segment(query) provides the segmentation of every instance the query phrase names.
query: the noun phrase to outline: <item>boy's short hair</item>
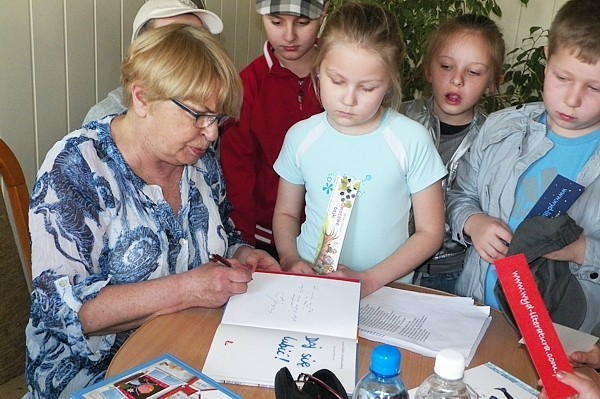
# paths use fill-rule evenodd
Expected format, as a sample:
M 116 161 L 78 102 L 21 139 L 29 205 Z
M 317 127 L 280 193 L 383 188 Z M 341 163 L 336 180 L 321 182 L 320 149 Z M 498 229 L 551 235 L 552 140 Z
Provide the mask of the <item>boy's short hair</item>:
M 600 8 L 598 0 L 570 0 L 561 7 L 553 20 L 549 31 L 548 40 L 548 57 L 557 52 L 558 48 L 566 48 L 570 49 L 572 54 L 583 62 L 594 64 L 600 60 Z
M 264 15 L 273 15 L 282 14 L 311 19 L 317 19 L 321 17 L 325 3 L 329 0 L 256 0 L 256 9 L 259 14 Z

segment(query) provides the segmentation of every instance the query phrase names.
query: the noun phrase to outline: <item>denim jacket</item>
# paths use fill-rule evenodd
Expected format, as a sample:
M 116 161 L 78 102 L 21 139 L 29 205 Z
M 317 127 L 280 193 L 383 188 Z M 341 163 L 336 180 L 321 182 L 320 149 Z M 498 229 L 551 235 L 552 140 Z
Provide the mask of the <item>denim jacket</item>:
M 403 102 L 399 108 L 399 112 L 420 123 L 426 127 L 430 133 L 434 141 L 435 145 L 439 148 L 441 139 L 440 124 L 439 118 L 433 113 L 433 96 L 426 99 L 419 99 Z M 449 162 L 445 165 L 449 172 L 444 182 L 444 186 L 446 190 L 451 187 L 455 179 L 458 162 L 467 151 L 473 142 L 481 127 L 485 121 L 486 117 L 477 106 L 474 113 L 474 118 L 470 125 L 466 128 L 466 135 L 457 149 L 452 156 Z
M 462 260 L 462 256 L 465 250 L 464 246 L 452 240 L 449 226 L 446 222 L 444 242 L 441 249 L 429 260 L 424 263 L 428 272 L 435 273 L 460 272 Z M 440 123 L 439 118 L 433 113 L 433 96 L 425 99 L 419 99 L 403 102 L 399 108 L 399 112 L 422 124 L 427 128 L 431 135 L 435 145 L 439 149 L 441 138 Z M 460 159 L 469 149 L 485 120 L 486 116 L 476 106 L 473 120 L 469 126 L 465 129 L 466 133 L 463 139 L 458 147 L 450 158 L 446 165 L 448 173 L 443 182 L 445 192 L 452 186 L 455 179 L 458 165 Z M 449 264 L 433 266 L 433 263 L 446 263 L 445 260 L 456 259 Z
M 471 244 L 470 238 L 463 234 L 465 222 L 472 214 L 483 213 L 507 222 L 513 209 L 517 184 L 521 175 L 537 160 L 544 156 L 554 145 L 546 136 L 546 127 L 540 120 L 545 111 L 542 102 L 506 109 L 490 115 L 470 149 L 459 164 L 455 184 L 447 193 L 447 219 L 450 224 L 454 239 L 464 244 Z M 577 182 L 587 188 L 567 213 L 584 229 L 586 247 L 584 263 L 580 266 L 570 262 L 571 272 L 580 280 L 588 305 L 588 315 L 581 329 L 590 331 L 600 319 L 600 223 L 600 151 L 598 147 L 578 176 Z M 485 277 L 488 265 L 477 253 L 472 245 L 468 247 L 463 271 L 457 283 L 456 290 L 458 294 L 473 297 L 483 303 Z

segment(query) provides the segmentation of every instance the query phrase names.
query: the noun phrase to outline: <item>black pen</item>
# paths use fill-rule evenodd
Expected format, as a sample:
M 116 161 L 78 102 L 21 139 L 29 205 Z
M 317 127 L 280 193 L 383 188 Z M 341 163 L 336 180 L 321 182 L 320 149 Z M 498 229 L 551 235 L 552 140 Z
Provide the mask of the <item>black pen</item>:
M 209 256 L 209 260 L 213 262 L 221 264 L 228 267 L 234 267 L 232 263 L 222 256 L 218 254 L 212 254 Z

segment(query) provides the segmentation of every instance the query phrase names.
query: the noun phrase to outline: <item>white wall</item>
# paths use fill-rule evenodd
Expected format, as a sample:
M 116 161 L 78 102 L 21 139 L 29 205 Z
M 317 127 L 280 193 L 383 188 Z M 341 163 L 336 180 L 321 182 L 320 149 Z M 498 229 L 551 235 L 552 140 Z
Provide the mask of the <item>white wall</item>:
M 88 109 L 118 85 L 119 63 L 129 44 L 133 19 L 143 0 L 0 0 L 0 136 L 10 145 L 22 165 L 31 191 L 37 169 L 51 145 L 66 134 L 79 126 Z M 241 68 L 260 54 L 264 37 L 259 16 L 254 9 L 254 0 L 206 0 L 207 8 L 221 16 L 225 29 L 220 39 L 232 57 L 236 66 Z M 518 0 L 497 0 L 504 13 L 499 23 L 503 29 L 509 50 L 520 44 L 520 38 L 527 35 L 530 25 L 548 27 L 552 17 L 565 0 L 531 0 L 525 9 Z

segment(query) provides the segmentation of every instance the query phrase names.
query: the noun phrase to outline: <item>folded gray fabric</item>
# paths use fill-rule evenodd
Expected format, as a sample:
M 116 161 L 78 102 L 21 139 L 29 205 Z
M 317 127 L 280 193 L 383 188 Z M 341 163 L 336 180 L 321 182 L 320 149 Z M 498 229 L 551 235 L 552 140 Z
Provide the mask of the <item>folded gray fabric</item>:
M 542 256 L 548 253 L 559 250 L 577 240 L 584 230 L 567 214 L 552 218 L 538 216 L 527 219 L 518 226 L 509 247 L 508 256 L 523 253 L 528 262 L 540 293 L 553 322 L 577 329 L 581 326 L 585 318 L 587 306 L 584 294 L 579 282 L 570 270 L 568 262 L 548 260 Z M 517 328 L 499 283 L 494 287 L 499 303 L 512 325 Z

